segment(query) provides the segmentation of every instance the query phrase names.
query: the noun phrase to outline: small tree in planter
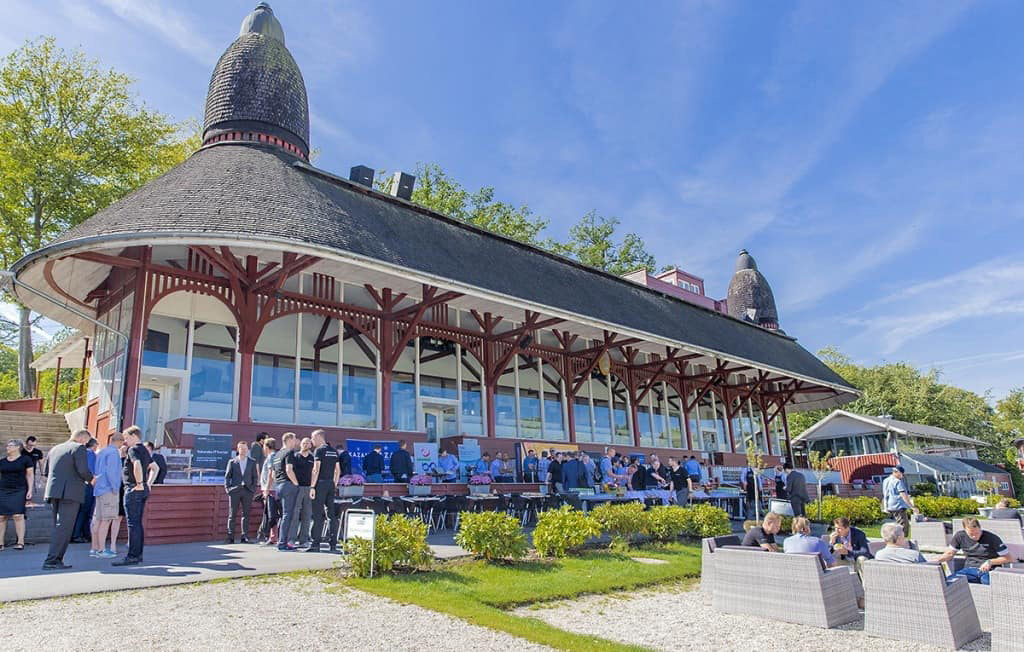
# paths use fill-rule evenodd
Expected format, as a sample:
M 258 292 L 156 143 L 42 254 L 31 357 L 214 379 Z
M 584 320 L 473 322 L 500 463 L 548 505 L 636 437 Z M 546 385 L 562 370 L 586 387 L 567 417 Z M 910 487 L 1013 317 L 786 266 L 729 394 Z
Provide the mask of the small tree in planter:
M 746 439 L 747 444 L 746 449 L 747 466 L 752 469 L 754 476 L 753 480 L 754 484 L 755 502 L 755 521 L 760 521 L 759 511 L 760 507 L 761 473 L 764 466 L 764 461 L 763 456 L 756 447 L 755 441 L 751 436 Z
M 490 475 L 484 474 L 470 476 L 469 483 L 469 489 L 471 494 L 482 494 L 491 493 L 491 484 L 492 480 Z
M 362 496 L 364 492 L 364 488 L 365 478 L 359 474 L 349 474 L 341 477 L 339 481 L 340 492 L 340 496 L 347 497 Z
M 809 462 L 817 481 L 818 501 L 818 520 L 820 523 L 822 516 L 822 502 L 823 494 L 822 483 L 825 476 L 831 469 L 829 462 L 833 453 L 829 451 L 823 454 L 821 451 L 810 451 L 809 456 Z
M 423 474 L 412 475 L 408 483 L 410 495 L 431 495 L 431 490 L 432 479 L 430 476 Z

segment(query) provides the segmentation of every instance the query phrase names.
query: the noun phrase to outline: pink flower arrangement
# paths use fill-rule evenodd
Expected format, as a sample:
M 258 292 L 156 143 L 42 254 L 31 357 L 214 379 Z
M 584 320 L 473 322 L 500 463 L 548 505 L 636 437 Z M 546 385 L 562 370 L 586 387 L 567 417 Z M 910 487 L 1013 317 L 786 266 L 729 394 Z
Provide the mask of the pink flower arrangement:
M 470 477 L 469 482 L 470 485 L 487 485 L 491 484 L 492 480 L 490 475 L 484 474 L 478 474 Z
M 349 475 L 343 475 L 339 481 L 339 485 L 342 486 L 363 485 L 365 482 L 365 477 L 359 474 L 351 474 Z
M 433 483 L 432 477 L 424 474 L 418 474 L 412 476 L 409 480 L 408 484 L 420 486 L 425 485 L 429 485 Z

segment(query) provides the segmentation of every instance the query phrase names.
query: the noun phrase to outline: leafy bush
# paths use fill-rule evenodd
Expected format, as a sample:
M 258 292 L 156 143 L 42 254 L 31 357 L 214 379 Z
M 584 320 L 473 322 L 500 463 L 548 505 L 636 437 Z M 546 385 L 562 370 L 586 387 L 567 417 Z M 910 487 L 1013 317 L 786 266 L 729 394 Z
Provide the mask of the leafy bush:
M 932 518 L 949 518 L 963 514 L 977 514 L 978 502 L 968 499 L 963 499 L 946 496 L 921 496 L 914 499 L 915 505 L 924 516 Z
M 911 496 L 928 496 L 935 495 L 938 491 L 938 490 L 935 484 L 930 482 L 920 482 L 914 484 L 911 490 Z
M 1020 501 L 1016 499 L 996 494 L 986 496 L 985 506 L 994 507 L 999 502 L 1004 499 L 1008 500 L 1010 507 L 1015 509 L 1020 507 L 1021 505 Z
M 377 516 L 375 523 L 376 546 L 373 552 L 373 574 L 385 573 L 404 568 L 415 568 L 429 565 L 432 557 L 427 541 L 427 525 L 420 520 L 407 517 L 403 515 L 392 515 L 387 517 Z M 359 538 L 346 541 L 345 549 L 354 574 L 362 578 L 370 575 L 371 563 L 371 541 Z
M 589 538 L 601 535 L 600 525 L 588 515 L 569 506 L 564 506 L 558 510 L 549 510 L 541 513 L 538 518 L 538 522 L 533 532 L 533 544 L 541 555 L 547 556 L 564 557 L 570 551 L 582 547 Z
M 645 516 L 643 503 L 626 503 L 619 505 L 601 505 L 590 510 L 590 514 L 601 527 L 601 531 L 611 536 L 612 540 L 612 546 L 618 548 L 627 547 L 634 538 L 643 534 L 647 521 Z
M 686 521 L 682 535 L 698 538 L 703 538 L 727 535 L 731 533 L 731 523 L 727 512 L 720 508 L 710 505 L 698 504 L 683 510 L 686 514 Z
M 466 512 L 460 516 L 460 527 L 455 539 L 456 543 L 463 548 L 490 561 L 496 559 L 520 559 L 525 556 L 527 549 L 526 539 L 521 529 L 518 519 L 506 513 L 488 511 L 476 513 Z
M 693 515 L 690 510 L 679 506 L 664 506 L 660 507 L 654 507 L 644 513 L 645 521 L 644 529 L 654 541 L 672 541 L 683 535 L 688 529 L 692 529 L 694 521 Z
M 1018 450 L 1013 447 L 1008 447 L 1005 452 L 1005 462 L 1004 467 L 1010 475 L 1014 489 L 1016 496 L 1024 496 L 1024 477 L 1018 465 Z
M 853 525 L 868 525 L 880 522 L 886 518 L 886 514 L 881 510 L 881 501 L 877 498 L 866 496 L 847 498 L 835 496 L 825 496 L 822 501 L 821 515 L 820 522 L 830 523 L 835 519 L 841 517 L 848 518 Z M 816 516 L 817 510 L 809 505 L 809 515 Z

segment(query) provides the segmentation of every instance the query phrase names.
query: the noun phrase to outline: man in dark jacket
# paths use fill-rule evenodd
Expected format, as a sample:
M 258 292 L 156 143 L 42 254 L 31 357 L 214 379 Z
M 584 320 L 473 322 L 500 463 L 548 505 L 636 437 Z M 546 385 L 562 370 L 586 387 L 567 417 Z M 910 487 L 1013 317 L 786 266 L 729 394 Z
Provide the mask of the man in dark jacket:
M 407 442 L 404 440 L 399 440 L 398 450 L 393 453 L 390 460 L 390 467 L 392 476 L 395 483 L 407 483 L 413 474 L 414 469 L 412 457 L 407 450 Z
M 241 543 L 250 543 L 247 537 L 250 512 L 254 494 L 260 489 L 259 476 L 259 469 L 257 463 L 249 457 L 249 447 L 244 441 L 237 444 L 237 456 L 229 460 L 226 470 L 224 485 L 229 498 L 229 510 L 227 532 L 227 543 L 234 543 L 234 530 L 236 517 L 240 512 L 241 522 Z
M 384 459 L 381 453 L 382 445 L 378 443 L 375 443 L 371 452 L 363 457 L 362 468 L 367 482 L 374 483 L 383 483 Z
M 60 570 L 72 567 L 63 563 L 63 558 L 71 538 L 76 518 L 93 476 L 89 469 L 87 452 L 85 445 L 91 438 L 89 431 L 83 429 L 75 432 L 69 440 L 52 448 L 49 454 L 49 474 L 43 499 L 50 504 L 53 511 L 54 524 L 51 536 L 48 554 L 42 566 L 43 570 Z
M 851 525 L 849 519 L 844 517 L 839 517 L 833 520 L 834 527 L 829 539 L 830 551 L 837 557 L 854 561 L 861 557 L 872 558 L 869 548 L 866 534 L 861 530 Z
M 805 507 L 810 500 L 806 485 L 806 478 L 802 473 L 794 470 L 792 464 L 787 461 L 784 465 L 784 469 L 786 473 L 786 492 L 790 499 L 793 508 L 794 516 L 806 516 Z
M 563 490 L 568 491 L 575 488 L 580 488 L 586 486 L 586 468 L 578 458 L 578 453 L 574 451 L 567 454 L 569 458 L 562 466 L 561 470 Z

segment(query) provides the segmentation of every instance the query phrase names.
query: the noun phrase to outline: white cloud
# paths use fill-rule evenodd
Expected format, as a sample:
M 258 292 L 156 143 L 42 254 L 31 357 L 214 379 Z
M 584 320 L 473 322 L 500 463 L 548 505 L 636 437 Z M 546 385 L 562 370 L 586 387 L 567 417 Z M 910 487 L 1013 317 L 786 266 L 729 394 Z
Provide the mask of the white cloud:
M 127 22 L 142 26 L 159 34 L 163 39 L 188 56 L 202 64 L 211 66 L 221 54 L 223 47 L 218 46 L 203 36 L 197 24 L 184 14 L 165 4 L 161 4 L 153 0 L 100 0 L 108 9 Z

